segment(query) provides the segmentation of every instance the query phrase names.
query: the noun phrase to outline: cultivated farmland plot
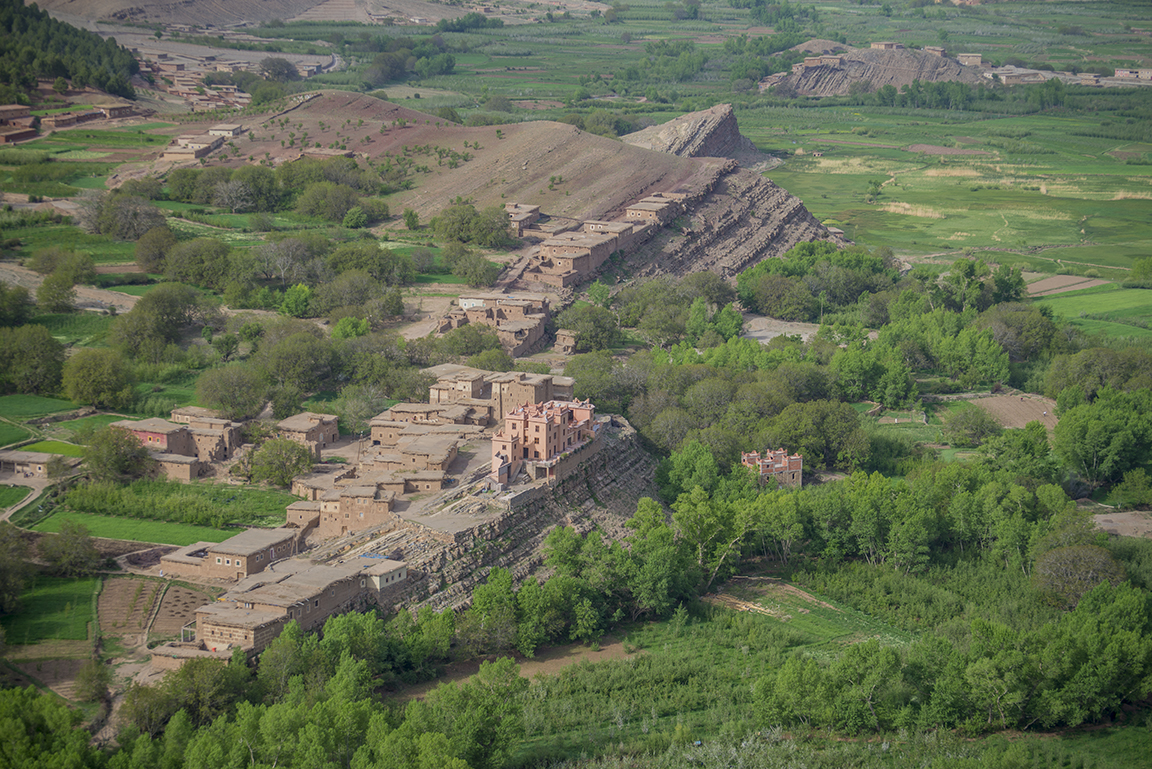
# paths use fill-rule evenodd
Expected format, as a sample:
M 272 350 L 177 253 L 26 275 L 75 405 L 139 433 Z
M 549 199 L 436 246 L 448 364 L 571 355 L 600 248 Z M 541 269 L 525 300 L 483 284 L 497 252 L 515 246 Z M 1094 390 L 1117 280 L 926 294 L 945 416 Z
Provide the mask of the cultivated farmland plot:
M 776 578 L 764 577 L 734 577 L 717 593 L 706 598 L 707 602 L 734 610 L 751 612 L 773 618 L 808 636 L 808 644 L 817 648 L 830 644 L 830 653 L 838 645 L 852 644 L 874 639 L 888 645 L 904 645 L 914 640 L 911 634 L 901 631 L 851 608 L 835 605 L 827 600 Z
M 1001 395 L 977 399 L 970 402 L 985 410 L 1005 428 L 1022 428 L 1032 421 L 1039 421 L 1050 431 L 1054 429 L 1058 420 L 1054 412 L 1056 404 L 1054 400 L 1033 394 L 1025 396 L 1009 395 Z

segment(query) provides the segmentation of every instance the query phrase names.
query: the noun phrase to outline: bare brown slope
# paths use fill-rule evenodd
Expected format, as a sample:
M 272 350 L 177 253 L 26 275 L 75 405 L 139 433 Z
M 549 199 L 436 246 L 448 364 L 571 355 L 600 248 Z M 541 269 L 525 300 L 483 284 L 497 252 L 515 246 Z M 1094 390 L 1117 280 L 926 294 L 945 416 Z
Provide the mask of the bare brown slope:
M 238 154 L 228 163 L 241 166 L 249 156 L 280 161 L 299 156 L 299 148 L 281 145 L 307 132 L 310 145 L 318 140 L 323 148 L 335 141 L 380 163 L 387 157 L 407 157 L 432 171 L 415 175 L 416 188 L 388 199 L 394 212 L 411 207 L 426 221 L 458 197 L 471 199 L 479 206 L 517 202 L 539 204 L 546 214 L 577 219 L 622 218 L 625 206 L 650 193 L 661 191 L 685 191 L 689 212 L 681 223 L 692 230 L 686 237 L 677 227 L 652 241 L 630 259 L 639 274 L 683 274 L 708 269 L 729 278 L 760 259 L 778 256 L 796 243 L 828 237 L 828 233 L 796 198 L 753 171 L 741 169 L 733 159 L 677 157 L 582 132 L 570 125 L 545 121 L 477 128 L 459 126 L 373 97 L 345 92 L 328 92 L 283 114 L 246 123 L 245 134 L 233 140 Z M 438 156 L 437 148 L 469 154 L 472 159 L 453 168 Z M 172 132 L 189 133 L 196 129 L 184 123 Z
M 806 68 L 798 73 L 787 76 L 782 82 L 795 88 L 798 94 L 823 96 L 848 95 L 853 84 L 868 82 L 872 91 L 888 84 L 898 88 L 916 81 L 926 82 L 959 81 L 974 85 L 983 82 L 979 73 L 968 67 L 961 66 L 956 60 L 910 49 L 886 51 L 867 49 L 857 49 L 843 53 L 844 63 L 838 66 L 826 65 Z
M 63 15 L 88 19 L 115 19 L 123 21 L 223 26 L 276 19 L 289 20 L 308 12 L 308 19 L 368 20 L 368 14 L 375 16 L 421 17 L 436 20 L 464 15 L 465 9 L 416 0 L 354 0 L 355 11 L 363 11 L 363 19 L 357 14 L 350 17 L 345 3 L 325 8 L 325 0 L 38 0 L 38 6 L 54 16 Z
M 256 142 L 244 137 L 235 141 L 242 157 L 270 152 L 273 156 L 291 157 L 300 151 L 279 146 L 291 129 L 299 135 L 303 131 L 325 146 L 335 139 L 337 130 L 348 148 L 377 160 L 407 152 L 417 165 L 428 166 L 433 173 L 416 175 L 416 188 L 389 199 L 393 208 L 412 207 L 425 221 L 457 197 L 470 198 L 479 206 L 517 202 L 539 204 L 547 214 L 582 219 L 621 215 L 624 206 L 651 192 L 701 187 L 716 177 L 725 164 L 723 160 L 682 158 L 636 148 L 624 143 L 583 132 L 570 125 L 544 121 L 485 127 L 464 127 L 372 97 L 344 92 L 328 92 L 283 115 L 290 125 L 274 133 L 255 126 Z M 435 148 L 450 149 L 473 158 L 453 168 L 439 159 Z M 321 133 L 319 125 L 322 120 L 327 128 Z

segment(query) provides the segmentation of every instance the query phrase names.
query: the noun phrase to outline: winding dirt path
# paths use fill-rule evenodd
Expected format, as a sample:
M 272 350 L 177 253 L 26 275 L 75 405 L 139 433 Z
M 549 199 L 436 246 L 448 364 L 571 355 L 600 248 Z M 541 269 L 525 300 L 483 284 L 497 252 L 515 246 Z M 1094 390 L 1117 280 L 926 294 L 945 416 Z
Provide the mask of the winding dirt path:
M 76 286 L 77 308 L 89 310 L 116 308 L 117 312 L 126 312 L 132 309 L 138 300 L 136 296 L 114 291 L 86 286 Z M 15 285 L 27 288 L 34 296 L 45 276 L 11 262 L 0 262 L 0 280 L 10 285 Z

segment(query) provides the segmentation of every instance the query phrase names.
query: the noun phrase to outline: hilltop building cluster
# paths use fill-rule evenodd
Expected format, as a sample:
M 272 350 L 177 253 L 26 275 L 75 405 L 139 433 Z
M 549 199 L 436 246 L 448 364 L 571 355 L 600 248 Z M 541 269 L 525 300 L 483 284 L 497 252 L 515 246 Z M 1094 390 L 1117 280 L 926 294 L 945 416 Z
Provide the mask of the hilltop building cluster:
M 158 86 L 169 94 L 184 100 L 185 105 L 193 112 L 230 108 L 244 108 L 251 104 L 251 95 L 240 90 L 234 85 L 216 83 L 206 84 L 205 77 L 212 74 L 259 71 L 258 61 L 241 58 L 224 58 L 214 55 L 172 54 L 168 52 L 149 48 L 132 48 L 132 52 L 140 62 L 141 74 L 150 74 Z M 334 68 L 339 63 L 334 55 L 327 57 L 294 55 L 290 57 L 299 77 L 306 78 Z M 223 34 L 223 38 L 240 41 L 256 39 L 250 36 L 228 31 Z M 175 28 L 184 25 L 175 25 L 170 31 L 179 34 L 185 31 Z

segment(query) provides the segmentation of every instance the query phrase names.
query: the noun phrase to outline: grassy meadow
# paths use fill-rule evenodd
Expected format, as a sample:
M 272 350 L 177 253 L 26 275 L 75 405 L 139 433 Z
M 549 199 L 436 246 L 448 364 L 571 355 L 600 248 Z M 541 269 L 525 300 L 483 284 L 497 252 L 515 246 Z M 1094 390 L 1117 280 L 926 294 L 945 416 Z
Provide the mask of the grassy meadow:
M 59 532 L 66 523 L 80 524 L 87 528 L 90 535 L 103 538 L 180 546 L 192 544 L 199 541 L 220 542 L 239 533 L 238 529 L 220 529 L 199 525 L 135 519 L 82 513 L 60 509 L 32 528 L 37 532 Z
M 30 490 L 27 487 L 0 485 L 0 511 L 20 502 L 28 496 Z
M 11 645 L 26 645 L 55 640 L 86 640 L 89 636 L 89 624 L 95 620 L 92 597 L 101 582 L 96 578 L 60 578 L 40 575 L 34 578 L 29 586 L 21 596 L 21 605 L 18 611 L 0 618 L 6 634 L 6 642 Z
M 72 457 L 82 457 L 84 452 L 83 447 L 73 444 L 60 441 L 50 440 L 46 441 L 41 441 L 22 447 L 22 450 L 29 451 L 46 453 Z

